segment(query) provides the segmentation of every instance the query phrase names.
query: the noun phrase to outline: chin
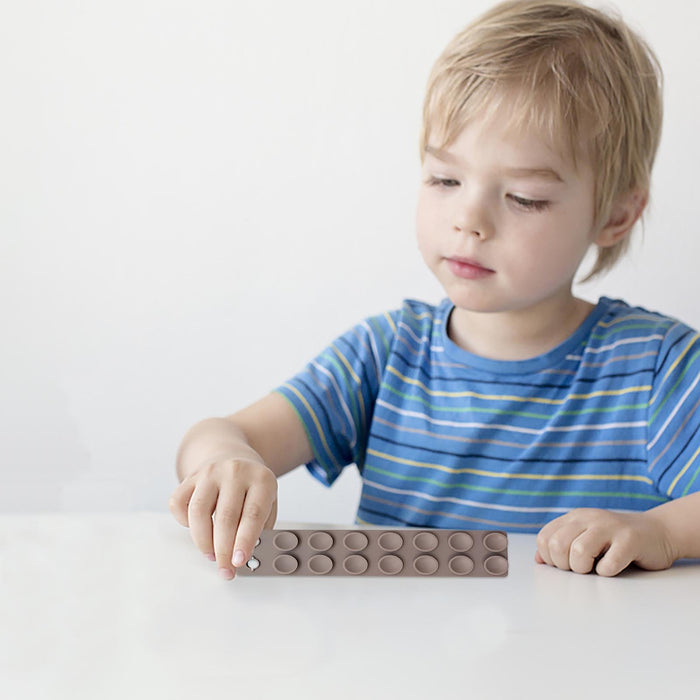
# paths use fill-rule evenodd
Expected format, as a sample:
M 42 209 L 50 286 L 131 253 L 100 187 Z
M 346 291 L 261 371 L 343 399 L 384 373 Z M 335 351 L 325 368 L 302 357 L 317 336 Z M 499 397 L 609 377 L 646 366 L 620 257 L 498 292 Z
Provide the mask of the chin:
M 517 306 L 514 300 L 510 299 L 504 299 L 502 295 L 494 293 L 494 290 L 476 289 L 467 289 L 460 285 L 456 286 L 452 285 L 446 286 L 442 285 L 446 294 L 455 307 L 467 311 L 479 313 L 495 313 L 503 311 L 507 311 Z

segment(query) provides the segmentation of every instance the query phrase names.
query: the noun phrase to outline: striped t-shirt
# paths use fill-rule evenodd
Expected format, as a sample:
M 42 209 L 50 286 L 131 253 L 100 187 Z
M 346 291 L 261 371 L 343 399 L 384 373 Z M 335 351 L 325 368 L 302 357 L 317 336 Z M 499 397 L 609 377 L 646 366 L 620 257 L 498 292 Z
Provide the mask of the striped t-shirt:
M 395 526 L 453 528 L 500 528 L 515 532 L 535 532 L 552 519 L 580 506 L 625 511 L 644 510 L 700 489 L 700 342 L 698 333 L 673 319 L 603 297 L 578 330 L 567 340 L 544 355 L 522 361 L 496 361 L 473 355 L 451 342 L 445 330 L 453 305 L 447 299 L 438 306 L 407 300 L 400 310 L 369 318 L 345 333 L 278 391 L 291 402 L 306 429 L 315 457 L 306 467 L 329 486 L 346 465 L 356 463 L 363 481 L 356 523 Z

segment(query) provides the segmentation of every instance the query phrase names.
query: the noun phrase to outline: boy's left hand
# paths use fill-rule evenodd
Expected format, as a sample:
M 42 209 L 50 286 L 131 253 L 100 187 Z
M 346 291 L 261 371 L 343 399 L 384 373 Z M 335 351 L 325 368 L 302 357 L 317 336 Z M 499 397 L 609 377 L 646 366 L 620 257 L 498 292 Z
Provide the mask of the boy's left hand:
M 545 525 L 537 536 L 537 550 L 534 561 L 579 573 L 588 573 L 594 569 L 601 576 L 615 576 L 632 563 L 649 570 L 657 570 L 669 568 L 676 559 L 667 533 L 661 523 L 649 512 L 631 513 L 619 513 L 598 509 L 579 508 L 575 509 Z

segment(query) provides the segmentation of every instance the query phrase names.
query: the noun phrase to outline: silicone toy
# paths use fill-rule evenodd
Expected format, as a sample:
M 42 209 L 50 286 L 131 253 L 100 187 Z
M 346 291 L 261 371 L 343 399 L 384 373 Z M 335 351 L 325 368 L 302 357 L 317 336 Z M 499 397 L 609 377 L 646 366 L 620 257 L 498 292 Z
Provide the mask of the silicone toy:
M 326 529 L 264 530 L 248 562 L 237 570 L 237 575 L 259 576 L 274 575 L 301 576 L 425 576 L 429 577 L 476 576 L 502 577 L 508 575 L 507 533 L 499 531 L 396 528 L 391 530 L 377 529 L 362 529 L 342 530 Z

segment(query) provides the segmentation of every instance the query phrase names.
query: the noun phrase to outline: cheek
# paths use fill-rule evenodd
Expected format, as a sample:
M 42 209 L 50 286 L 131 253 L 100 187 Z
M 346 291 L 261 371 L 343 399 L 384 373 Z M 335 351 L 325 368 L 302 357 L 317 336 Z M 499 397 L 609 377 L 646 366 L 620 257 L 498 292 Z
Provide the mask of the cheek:
M 431 212 L 431 208 L 424 195 L 419 195 L 416 211 L 416 220 L 415 222 L 418 247 L 424 258 L 431 247 L 431 242 L 434 242 L 435 230 L 435 222 Z
M 550 242 L 548 255 L 551 263 L 554 264 L 558 263 L 562 266 L 575 269 L 581 261 L 591 244 L 590 238 L 582 227 L 561 235 L 554 236 Z
M 425 263 L 429 265 L 430 261 L 433 256 L 433 248 L 429 234 L 418 225 L 417 228 L 416 235 L 417 247 Z
M 579 232 L 571 232 L 567 235 L 566 227 L 561 228 L 557 226 L 552 231 L 544 233 L 540 231 L 538 235 L 534 235 L 528 240 L 527 236 L 522 236 L 520 249 L 512 251 L 513 259 L 517 261 L 518 274 L 530 279 L 539 279 L 545 283 L 555 278 L 561 281 L 565 280 L 575 274 L 590 244 Z

